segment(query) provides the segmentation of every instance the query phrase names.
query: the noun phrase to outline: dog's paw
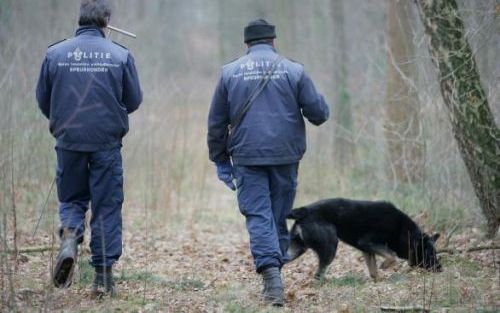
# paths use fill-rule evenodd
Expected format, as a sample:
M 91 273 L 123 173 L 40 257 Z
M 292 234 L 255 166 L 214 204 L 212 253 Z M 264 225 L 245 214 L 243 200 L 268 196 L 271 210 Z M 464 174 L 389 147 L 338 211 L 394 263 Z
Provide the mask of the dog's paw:
M 378 275 L 376 276 L 371 276 L 372 279 L 374 283 L 376 283 L 382 281 L 382 278 Z
M 314 284 L 317 285 L 322 285 L 325 281 L 325 275 L 315 274 L 314 277 Z
M 380 266 L 381 269 L 387 269 L 395 265 L 397 261 L 395 260 L 397 259 L 385 259 Z

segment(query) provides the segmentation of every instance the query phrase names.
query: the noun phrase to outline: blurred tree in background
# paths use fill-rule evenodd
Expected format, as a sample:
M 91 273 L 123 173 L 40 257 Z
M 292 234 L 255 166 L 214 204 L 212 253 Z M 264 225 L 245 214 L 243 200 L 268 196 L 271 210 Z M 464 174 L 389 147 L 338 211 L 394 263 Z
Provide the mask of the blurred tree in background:
M 352 139 L 353 128 L 352 113 L 350 103 L 350 96 L 347 83 L 348 79 L 347 67 L 348 63 L 348 57 L 346 33 L 344 18 L 345 14 L 344 9 L 344 0 L 331 0 L 331 18 L 334 24 L 333 29 L 333 46 L 336 47 L 334 56 L 333 71 L 333 81 L 335 93 L 331 102 L 333 106 L 332 117 L 335 125 L 334 138 L 334 152 L 333 157 L 336 166 L 342 174 L 345 169 L 351 167 L 354 156 L 354 145 Z
M 414 22 L 413 5 L 410 1 L 388 0 L 387 11 L 388 54 L 387 59 L 387 89 L 386 93 L 387 109 L 386 135 L 388 148 L 388 173 L 397 183 L 417 183 L 422 181 L 424 172 L 423 165 L 424 152 L 423 148 L 420 106 L 417 91 L 417 64 L 415 60 L 416 56 Z
M 214 176 L 213 165 L 208 161 L 205 141 L 207 109 L 221 66 L 244 53 L 243 28 L 251 19 L 265 18 L 277 25 L 277 48 L 282 54 L 303 64 L 331 105 L 332 117 L 325 128 L 308 127 L 308 151 L 300 168 L 297 204 L 337 196 L 367 199 L 385 199 L 393 201 L 410 214 L 426 213 L 432 226 L 440 228 L 481 224 L 481 210 L 454 138 L 428 52 L 422 23 L 415 23 L 408 1 L 322 0 L 311 1 L 295 0 L 213 0 L 112 0 L 115 9 L 111 23 L 139 34 L 136 41 L 111 32 L 110 38 L 128 47 L 135 56 L 146 99 L 140 111 L 131 116 L 131 130 L 124 145 L 125 184 L 126 194 L 125 213 L 146 207 L 155 212 L 154 225 L 167 232 L 169 222 L 188 223 L 213 215 L 220 206 L 233 206 L 232 194 L 226 192 Z M 0 186 L 1 224 L 12 229 L 14 206 L 17 210 L 20 235 L 33 228 L 54 176 L 53 140 L 48 131 L 47 120 L 39 113 L 34 97 L 34 88 L 47 45 L 73 35 L 76 28 L 79 1 L 31 0 L 0 0 Z M 477 91 L 478 106 L 487 99 L 492 105 L 488 120 L 500 118 L 498 95 L 498 66 L 493 66 L 498 51 L 495 0 L 461 0 L 456 8 L 464 20 L 462 33 L 469 41 L 479 68 L 479 75 L 467 76 L 476 81 L 480 77 L 487 93 Z M 46 215 L 42 219 L 42 229 L 50 233 L 57 206 L 56 198 L 52 193 Z M 468 123 L 475 135 L 481 132 L 477 123 Z M 387 167 L 403 169 L 400 174 L 385 171 Z

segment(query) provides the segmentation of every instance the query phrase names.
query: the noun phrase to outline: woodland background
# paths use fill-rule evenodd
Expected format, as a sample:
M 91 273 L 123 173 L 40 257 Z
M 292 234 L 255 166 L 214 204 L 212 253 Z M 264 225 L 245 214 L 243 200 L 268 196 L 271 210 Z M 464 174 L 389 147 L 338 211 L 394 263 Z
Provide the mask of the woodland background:
M 242 28 L 252 19 L 262 17 L 277 25 L 277 48 L 280 53 L 303 64 L 330 105 L 332 118 L 320 128 L 308 124 L 308 151 L 300 166 L 297 206 L 328 197 L 389 200 L 418 221 L 425 230 L 441 232 L 444 239 L 437 248 L 461 250 L 478 245 L 495 245 L 496 240 L 484 240 L 484 217 L 458 149 L 440 91 L 436 71 L 428 51 L 428 41 L 413 0 L 313 0 L 211 0 L 115 0 L 111 24 L 138 34 L 135 40 L 111 32 L 110 38 L 128 47 L 136 59 L 145 99 L 139 111 L 130 116 L 130 131 L 123 146 L 126 198 L 124 207 L 125 251 L 118 268 L 120 299 L 94 302 L 85 294 L 92 274 L 85 260 L 89 252 L 83 247 L 78 278 L 71 290 L 53 290 L 50 284 L 50 270 L 54 255 L 52 249 L 39 253 L 9 253 L 16 248 L 57 246 L 57 199 L 55 190 L 50 191 L 55 172 L 54 141 L 48 131 L 48 122 L 37 109 L 34 90 L 47 45 L 75 34 L 79 0 L 0 0 L 0 198 L 1 310 L 61 310 L 210 311 L 252 312 L 267 309 L 258 303 L 259 278 L 253 274 L 243 217 L 238 213 L 234 194 L 217 180 L 206 146 L 206 119 L 210 100 L 222 65 L 245 53 Z M 474 253 L 443 254 L 445 273 L 434 275 L 418 272 L 403 273 L 405 262 L 376 285 L 368 279 L 359 253 L 343 245 L 324 285 L 316 285 L 311 281 L 316 259 L 311 254 L 291 265 L 284 275 L 288 290 L 286 311 L 371 311 L 383 305 L 419 305 L 434 309 L 445 308 L 492 312 L 500 306 L 499 253 L 492 250 Z M 465 35 L 471 46 L 483 86 L 497 126 L 500 120 L 499 81 L 499 25 L 500 3 L 496 0 L 458 0 L 458 12 L 465 22 Z M 33 235 L 39 216 L 41 224 Z

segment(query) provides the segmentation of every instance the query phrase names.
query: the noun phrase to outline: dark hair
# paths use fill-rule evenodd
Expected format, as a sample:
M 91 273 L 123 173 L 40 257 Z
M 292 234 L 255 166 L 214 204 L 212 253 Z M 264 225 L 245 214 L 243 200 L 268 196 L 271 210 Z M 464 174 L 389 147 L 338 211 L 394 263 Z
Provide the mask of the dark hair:
M 82 0 L 80 8 L 80 14 L 78 24 L 81 26 L 91 26 L 89 25 L 97 26 L 103 28 L 107 26 L 111 15 L 111 8 L 109 4 L 108 0 Z

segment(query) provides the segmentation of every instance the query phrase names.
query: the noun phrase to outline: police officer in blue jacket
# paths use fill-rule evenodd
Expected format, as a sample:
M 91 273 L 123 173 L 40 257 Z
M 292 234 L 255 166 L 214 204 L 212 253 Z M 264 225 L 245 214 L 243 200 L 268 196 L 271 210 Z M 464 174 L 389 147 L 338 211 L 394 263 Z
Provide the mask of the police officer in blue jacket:
M 218 178 L 233 190 L 236 190 L 240 211 L 246 218 L 246 223 L 250 238 L 250 245 L 257 273 L 262 274 L 264 286 L 263 295 L 265 301 L 276 306 L 283 306 L 283 286 L 279 269 L 288 261 L 289 234 L 286 223 L 286 217 L 292 207 L 296 191 L 298 164 L 306 150 L 305 126 L 304 117 L 315 125 L 320 125 L 329 118 L 329 109 L 324 99 L 316 90 L 309 76 L 305 73 L 302 65 L 285 58 L 280 59 L 274 47 L 275 27 L 264 20 L 256 20 L 248 24 L 244 30 L 244 40 L 248 47 L 247 54 L 224 66 L 211 103 L 208 119 L 208 136 L 209 157 L 216 165 Z M 229 131 L 229 127 L 252 91 L 273 65 L 275 69 L 271 78 L 263 90 L 257 97 L 237 126 Z M 275 60 L 279 60 L 279 64 L 274 65 Z
M 41 111 L 50 120 L 50 132 L 56 138 L 57 169 L 56 178 L 59 202 L 60 228 L 61 245 L 54 270 L 53 280 L 56 287 L 68 287 L 72 281 L 72 276 L 77 257 L 77 245 L 83 241 L 85 215 L 91 202 L 91 264 L 96 269 L 92 291 L 96 294 L 102 291 L 115 295 L 112 273 L 112 266 L 119 258 L 122 252 L 122 222 L 121 209 L 124 198 L 122 158 L 121 153 L 122 139 L 129 130 L 128 115 L 138 109 L 143 97 L 133 57 L 127 49 L 107 39 L 103 30 L 109 22 L 111 11 L 108 0 L 82 0 L 80 9 L 79 24 L 75 37 L 61 41 L 49 47 L 42 65 L 36 92 L 36 97 Z

